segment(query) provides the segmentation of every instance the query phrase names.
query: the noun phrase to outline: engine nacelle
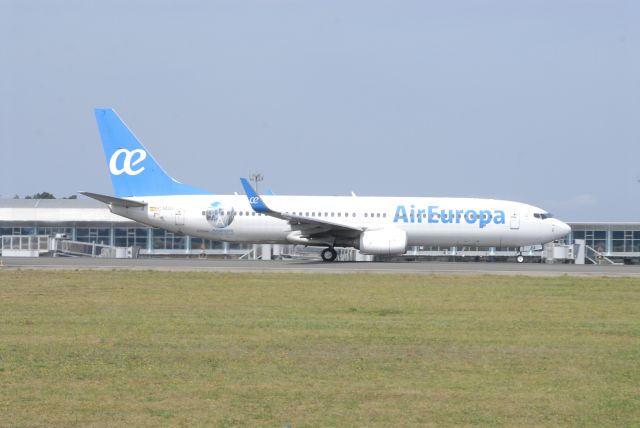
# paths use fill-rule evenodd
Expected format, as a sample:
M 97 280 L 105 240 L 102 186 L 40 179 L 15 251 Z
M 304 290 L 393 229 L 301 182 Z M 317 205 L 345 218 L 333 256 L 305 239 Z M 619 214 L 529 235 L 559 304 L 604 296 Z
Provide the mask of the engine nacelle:
M 368 230 L 363 232 L 360 237 L 359 246 L 359 250 L 363 253 L 373 255 L 398 255 L 406 253 L 407 241 L 407 236 L 405 231 L 393 228 L 388 229 Z

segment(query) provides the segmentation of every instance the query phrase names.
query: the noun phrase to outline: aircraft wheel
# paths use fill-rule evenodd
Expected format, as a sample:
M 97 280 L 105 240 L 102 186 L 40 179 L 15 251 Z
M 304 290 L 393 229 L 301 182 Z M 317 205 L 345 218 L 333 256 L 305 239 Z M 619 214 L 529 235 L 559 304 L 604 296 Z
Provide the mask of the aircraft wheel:
M 333 262 L 336 258 L 337 257 L 337 253 L 335 249 L 331 247 L 329 247 L 322 250 L 321 255 L 323 261 L 328 262 Z
M 524 256 L 520 254 L 518 254 L 516 258 L 516 262 L 519 263 L 523 263 L 524 261 Z

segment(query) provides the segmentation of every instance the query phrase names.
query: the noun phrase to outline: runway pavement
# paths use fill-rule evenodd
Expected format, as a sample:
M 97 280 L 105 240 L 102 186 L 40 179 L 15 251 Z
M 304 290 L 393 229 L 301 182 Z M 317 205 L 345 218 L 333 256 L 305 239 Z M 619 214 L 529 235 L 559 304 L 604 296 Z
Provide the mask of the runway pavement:
M 328 263 L 304 260 L 269 261 L 195 259 L 164 258 L 142 259 L 63 258 L 13 258 L 5 257 L 0 259 L 0 269 L 81 270 L 130 270 L 229 272 L 290 272 L 319 274 L 334 273 L 373 273 L 461 275 L 476 274 L 550 276 L 566 275 L 577 276 L 597 276 L 640 277 L 640 265 L 613 266 L 609 265 L 587 265 L 515 263 L 463 262 L 340 262 Z

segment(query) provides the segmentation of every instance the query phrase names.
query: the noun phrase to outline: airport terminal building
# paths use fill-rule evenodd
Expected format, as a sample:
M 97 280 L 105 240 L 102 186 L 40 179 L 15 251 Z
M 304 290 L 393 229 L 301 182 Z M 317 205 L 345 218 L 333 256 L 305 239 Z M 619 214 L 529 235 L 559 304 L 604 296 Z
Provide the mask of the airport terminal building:
M 162 229 L 149 227 L 111 213 L 106 205 L 90 199 L 0 199 L 0 234 L 3 238 L 3 254 L 10 245 L 24 245 L 28 238 L 63 235 L 72 241 L 111 247 L 136 247 L 141 257 L 166 256 L 201 256 L 238 257 L 249 256 L 252 251 L 255 258 L 256 245 L 229 243 L 176 234 Z M 640 223 L 568 222 L 573 231 L 564 239 L 564 244 L 572 244 L 577 240 L 584 240 L 586 247 L 592 249 L 591 254 L 587 254 L 587 263 L 607 261 L 630 263 L 640 263 Z M 519 249 L 414 247 L 409 249 L 407 254 L 414 257 L 443 256 L 495 255 L 515 253 Z M 278 254 L 291 254 L 294 249 L 279 250 Z
M 167 255 L 178 256 L 208 254 L 238 256 L 249 252 L 252 245 L 217 242 L 184 235 L 179 235 L 162 229 L 152 228 L 111 213 L 105 204 L 89 199 L 0 199 L 0 235 L 4 237 L 13 236 L 45 236 L 66 235 L 70 240 L 114 247 L 138 247 L 142 256 L 160 256 Z M 3 250 L 7 240 L 3 239 Z

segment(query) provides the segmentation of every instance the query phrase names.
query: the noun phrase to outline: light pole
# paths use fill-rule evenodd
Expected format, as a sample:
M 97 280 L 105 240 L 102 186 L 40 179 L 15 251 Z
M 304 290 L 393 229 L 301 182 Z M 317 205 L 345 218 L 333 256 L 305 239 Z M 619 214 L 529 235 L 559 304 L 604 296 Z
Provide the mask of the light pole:
M 255 188 L 257 194 L 258 192 L 258 183 L 261 181 L 263 181 L 264 177 L 262 173 L 252 173 L 250 176 L 250 180 L 254 182 L 255 184 Z

